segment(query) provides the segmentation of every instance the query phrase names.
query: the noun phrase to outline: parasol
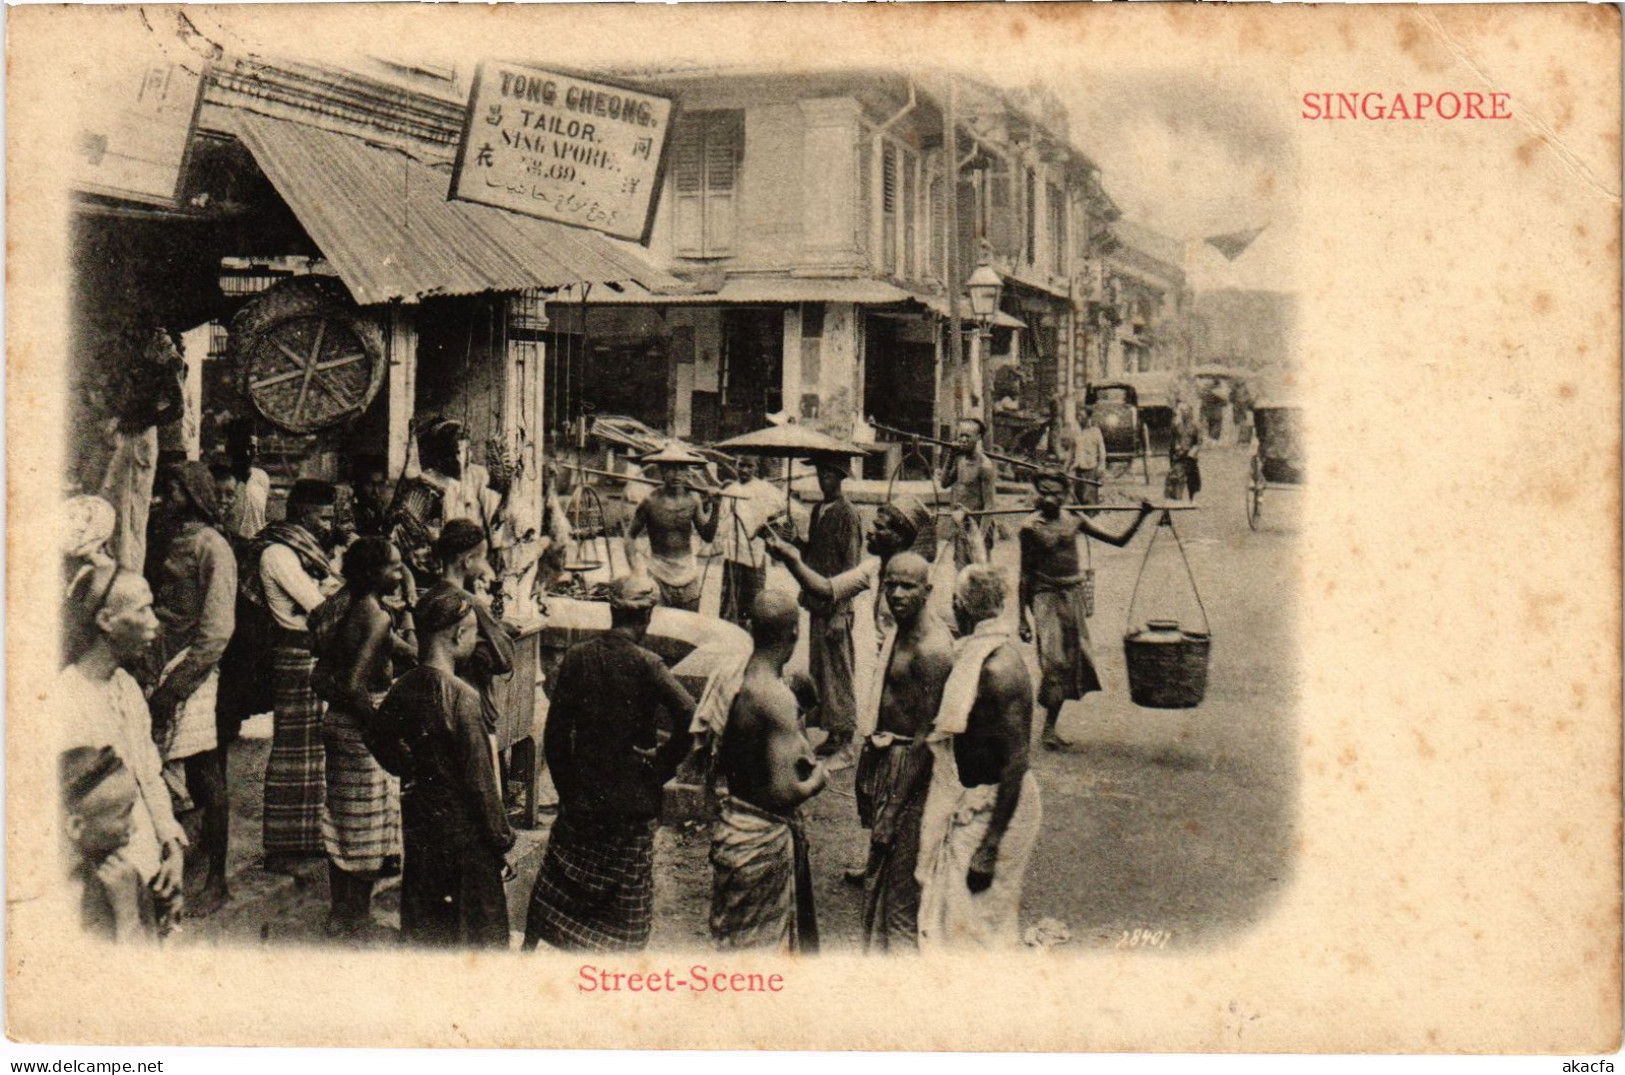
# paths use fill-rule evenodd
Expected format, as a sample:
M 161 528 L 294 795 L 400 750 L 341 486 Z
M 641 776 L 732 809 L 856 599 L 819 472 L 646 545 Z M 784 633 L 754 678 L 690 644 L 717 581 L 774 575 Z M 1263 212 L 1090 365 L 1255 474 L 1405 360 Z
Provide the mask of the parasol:
M 667 444 L 658 450 L 644 455 L 639 460 L 640 464 L 646 465 L 704 466 L 708 460 L 691 450 L 685 445 L 673 442 Z
M 869 450 L 797 424 L 788 423 L 783 425 L 772 426 L 731 438 L 714 445 L 714 449 L 733 454 L 765 456 L 788 458 L 823 455 L 852 457 L 865 455 Z
M 869 450 L 791 422 L 740 435 L 714 445 L 714 449 L 733 454 L 787 458 L 850 457 L 867 455 Z M 792 499 L 791 480 L 792 465 L 785 466 L 785 492 L 787 505 Z

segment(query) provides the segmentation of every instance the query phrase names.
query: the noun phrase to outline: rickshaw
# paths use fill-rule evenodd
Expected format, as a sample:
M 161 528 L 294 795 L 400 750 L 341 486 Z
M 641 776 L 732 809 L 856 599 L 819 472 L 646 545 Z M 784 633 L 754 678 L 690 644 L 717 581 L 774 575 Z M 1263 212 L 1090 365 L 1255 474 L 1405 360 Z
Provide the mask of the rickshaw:
M 1306 458 L 1302 435 L 1302 408 L 1285 396 L 1276 393 L 1254 404 L 1253 415 L 1256 436 L 1247 491 L 1247 516 L 1250 527 L 1255 530 L 1261 526 L 1265 493 L 1269 490 L 1287 490 L 1300 488 L 1306 479 Z
M 1140 411 L 1138 392 L 1134 385 L 1120 380 L 1091 384 L 1087 389 L 1085 402 L 1102 434 L 1106 450 L 1106 471 L 1115 477 L 1121 477 L 1130 471 L 1135 460 L 1141 461 L 1145 481 L 1149 486 L 1150 433 Z

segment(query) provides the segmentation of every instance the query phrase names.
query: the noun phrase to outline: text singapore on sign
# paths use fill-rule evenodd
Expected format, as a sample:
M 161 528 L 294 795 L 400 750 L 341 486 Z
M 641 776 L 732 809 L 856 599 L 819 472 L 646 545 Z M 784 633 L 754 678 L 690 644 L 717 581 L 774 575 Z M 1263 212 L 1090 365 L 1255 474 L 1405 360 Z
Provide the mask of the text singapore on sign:
M 449 196 L 595 230 L 633 242 L 645 239 L 652 220 L 672 108 L 670 99 L 573 75 L 513 64 L 485 63 L 477 71 Z

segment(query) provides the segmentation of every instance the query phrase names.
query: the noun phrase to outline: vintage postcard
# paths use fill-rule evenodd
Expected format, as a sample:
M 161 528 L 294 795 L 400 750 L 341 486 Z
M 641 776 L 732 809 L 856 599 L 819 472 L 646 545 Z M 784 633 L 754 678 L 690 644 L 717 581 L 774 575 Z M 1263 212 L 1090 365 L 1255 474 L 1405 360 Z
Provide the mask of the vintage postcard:
M 6 1032 L 17 1042 L 54 1044 L 1593 1054 L 1617 1050 L 1621 1035 L 1620 10 L 1603 6 L 963 5 L 39 5 L 7 9 Z

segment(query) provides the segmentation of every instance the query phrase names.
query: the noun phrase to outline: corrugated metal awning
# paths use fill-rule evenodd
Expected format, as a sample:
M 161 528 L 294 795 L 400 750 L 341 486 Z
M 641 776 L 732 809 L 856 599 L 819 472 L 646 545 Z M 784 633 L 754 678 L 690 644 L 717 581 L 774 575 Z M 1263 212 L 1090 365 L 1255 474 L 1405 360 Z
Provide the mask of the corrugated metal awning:
M 471 203 L 447 201 L 450 175 L 397 151 L 373 146 L 356 138 L 300 124 L 239 112 L 232 121 L 234 131 L 361 306 L 400 300 L 414 302 L 430 296 L 561 288 L 572 284 L 630 282 L 653 290 L 682 289 L 686 286 L 651 264 L 638 248 L 586 230 Z
M 727 280 L 718 291 L 662 294 L 640 287 L 624 287 L 617 291 L 594 289 L 587 304 L 629 305 L 794 304 L 808 302 L 840 302 L 878 306 L 903 306 L 914 303 L 946 318 L 950 313 L 947 297 L 910 291 L 886 281 L 866 278 L 737 277 Z M 1027 328 L 1027 323 L 1000 310 L 992 322 L 1000 327 Z M 967 299 L 961 307 L 961 316 L 966 326 L 975 326 Z
M 913 297 L 911 293 L 885 281 L 862 278 L 818 278 L 774 276 L 756 277 L 730 277 L 717 291 L 697 292 L 691 287 L 683 287 L 676 293 L 659 293 L 657 289 L 626 287 L 616 291 L 594 289 L 587 304 L 636 305 L 788 304 L 815 302 L 853 303 L 863 305 L 881 305 L 905 302 Z

